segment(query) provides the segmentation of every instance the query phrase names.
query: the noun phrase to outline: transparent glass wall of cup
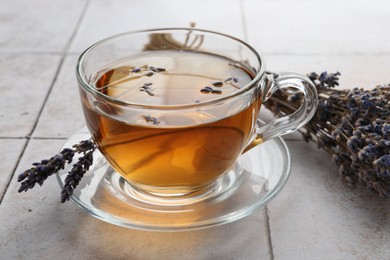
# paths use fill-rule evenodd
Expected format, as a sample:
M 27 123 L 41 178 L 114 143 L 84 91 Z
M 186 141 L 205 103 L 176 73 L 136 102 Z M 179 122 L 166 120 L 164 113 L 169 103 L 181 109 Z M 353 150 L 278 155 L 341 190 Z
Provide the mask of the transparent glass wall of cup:
M 81 100 L 88 128 L 99 149 L 113 168 L 126 179 L 129 184 L 138 191 L 149 195 L 166 198 L 174 198 L 198 196 L 212 188 L 214 182 L 231 169 L 237 159 L 242 153 L 267 140 L 296 130 L 310 120 L 315 111 L 317 103 L 317 93 L 310 80 L 302 75 L 292 73 L 266 74 L 264 62 L 253 48 L 239 39 L 219 33 L 203 30 L 180 28 L 172 28 L 124 33 L 101 41 L 88 48 L 79 58 L 76 70 Z M 276 90 L 289 87 L 295 88 L 303 93 L 303 104 L 294 114 L 276 120 L 260 127 L 256 124 L 261 106 Z

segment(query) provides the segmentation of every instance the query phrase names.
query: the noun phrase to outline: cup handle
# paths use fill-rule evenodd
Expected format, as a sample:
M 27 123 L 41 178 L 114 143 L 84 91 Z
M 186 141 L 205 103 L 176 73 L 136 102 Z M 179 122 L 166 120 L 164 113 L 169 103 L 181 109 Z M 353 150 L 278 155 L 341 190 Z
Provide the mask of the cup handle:
M 267 93 L 263 100 L 263 104 L 275 91 L 287 88 L 294 88 L 303 93 L 303 101 L 300 107 L 293 113 L 280 118 L 278 118 L 259 127 L 255 128 L 255 137 L 243 151 L 244 153 L 261 143 L 276 137 L 291 133 L 297 130 L 309 122 L 316 112 L 318 101 L 318 96 L 316 88 L 311 80 L 304 75 L 296 73 L 287 72 L 278 74 L 270 73 L 267 74 L 266 83 L 266 88 L 265 92 Z

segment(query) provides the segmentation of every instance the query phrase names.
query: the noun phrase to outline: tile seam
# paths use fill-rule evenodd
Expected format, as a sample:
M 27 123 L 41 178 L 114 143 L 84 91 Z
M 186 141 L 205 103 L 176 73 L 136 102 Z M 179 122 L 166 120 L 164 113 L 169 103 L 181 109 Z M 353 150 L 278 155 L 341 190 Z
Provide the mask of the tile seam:
M 272 260 L 274 260 L 274 253 L 272 240 L 271 231 L 270 222 L 269 211 L 268 206 L 265 206 L 264 211 L 265 220 L 266 224 L 266 233 L 268 248 L 269 259 Z
M 243 0 L 239 0 L 240 9 L 241 17 L 241 21 L 243 28 L 244 39 L 247 43 L 248 41 L 248 36 L 247 21 L 245 13 L 245 9 Z

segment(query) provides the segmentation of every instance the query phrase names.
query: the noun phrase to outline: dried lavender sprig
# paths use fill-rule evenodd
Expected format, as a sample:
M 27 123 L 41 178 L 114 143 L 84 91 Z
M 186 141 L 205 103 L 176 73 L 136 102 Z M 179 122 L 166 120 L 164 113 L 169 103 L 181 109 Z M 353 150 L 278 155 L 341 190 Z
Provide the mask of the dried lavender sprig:
M 21 182 L 18 192 L 26 191 L 33 188 L 38 183 L 41 187 L 45 180 L 50 176 L 65 168 L 65 165 L 71 163 L 75 154 L 83 154 L 69 172 L 67 177 L 68 181 L 68 186 L 66 179 L 62 195 L 62 202 L 67 201 L 84 174 L 89 168 L 93 161 L 93 151 L 97 148 L 91 139 L 82 141 L 77 144 L 73 145 L 73 149 L 69 148 L 65 148 L 58 154 L 48 159 L 43 160 L 40 162 L 33 163 L 33 167 L 25 171 L 18 176 L 18 182 Z M 70 193 L 69 183 L 71 185 L 72 191 Z
M 74 190 L 77 186 L 84 175 L 89 169 L 89 168 L 93 163 L 93 153 L 95 148 L 93 147 L 90 151 L 86 152 L 83 156 L 79 158 L 77 163 L 73 165 L 72 169 L 68 172 L 68 174 L 65 179 L 64 186 L 61 193 L 61 203 L 65 203 L 64 202 L 69 200 L 72 195 Z
M 73 147 L 75 152 L 80 153 L 84 153 L 84 154 L 88 152 L 89 151 L 94 151 L 96 147 L 95 143 L 91 140 L 93 139 L 87 139 L 89 140 L 84 140 L 79 142 L 78 144 L 75 144 L 71 147 Z
M 314 72 L 311 73 L 307 75 L 312 81 L 316 83 L 318 89 L 319 88 L 333 88 L 339 85 L 339 83 L 338 81 L 341 74 L 340 72 L 333 73 L 329 73 L 329 75 L 326 71 L 324 72 L 323 72 L 319 75 Z
M 65 148 L 58 154 L 54 156 L 49 159 L 45 159 L 40 162 L 33 163 L 33 167 L 25 171 L 19 175 L 17 180 L 21 183 L 20 187 L 18 191 L 19 193 L 33 188 L 37 183 L 41 186 L 46 179 L 51 175 L 57 172 L 65 167 L 65 164 L 71 163 L 75 153 L 75 151 L 69 148 Z
M 338 81 L 340 73 L 330 73 L 324 72 L 319 75 L 313 72 L 308 75 L 316 86 L 319 94 L 319 106 L 314 117 L 301 131 L 306 141 L 314 141 L 321 148 L 331 154 L 333 159 L 339 167 L 339 173 L 349 185 L 360 181 L 383 197 L 390 197 L 390 125 L 390 85 L 379 86 L 371 90 L 356 89 L 348 90 L 333 89 L 339 85 Z M 290 91 L 278 91 L 264 104 L 277 115 L 282 116 L 295 111 L 300 105 L 301 95 Z

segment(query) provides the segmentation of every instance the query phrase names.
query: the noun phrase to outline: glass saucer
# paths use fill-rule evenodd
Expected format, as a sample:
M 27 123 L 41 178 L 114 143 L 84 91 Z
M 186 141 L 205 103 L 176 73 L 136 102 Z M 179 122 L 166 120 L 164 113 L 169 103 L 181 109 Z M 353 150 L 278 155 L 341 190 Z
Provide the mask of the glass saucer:
M 152 204 L 137 197 L 129 184 L 117 173 L 112 169 L 98 150 L 94 151 L 94 162 L 74 192 L 71 201 L 86 211 L 92 216 L 112 224 L 134 229 L 158 231 L 178 231 L 198 229 L 219 225 L 235 221 L 249 215 L 272 200 L 284 186 L 290 173 L 290 156 L 285 142 L 280 138 L 275 138 L 260 145 L 240 156 L 232 170 L 219 179 L 214 188 L 212 195 L 203 200 L 192 203 L 176 205 L 172 204 Z M 84 128 L 76 133 L 65 142 L 63 148 L 70 147 L 74 144 L 90 138 L 88 130 Z M 69 166 L 57 174 L 59 183 L 62 189 L 66 175 L 71 166 Z

